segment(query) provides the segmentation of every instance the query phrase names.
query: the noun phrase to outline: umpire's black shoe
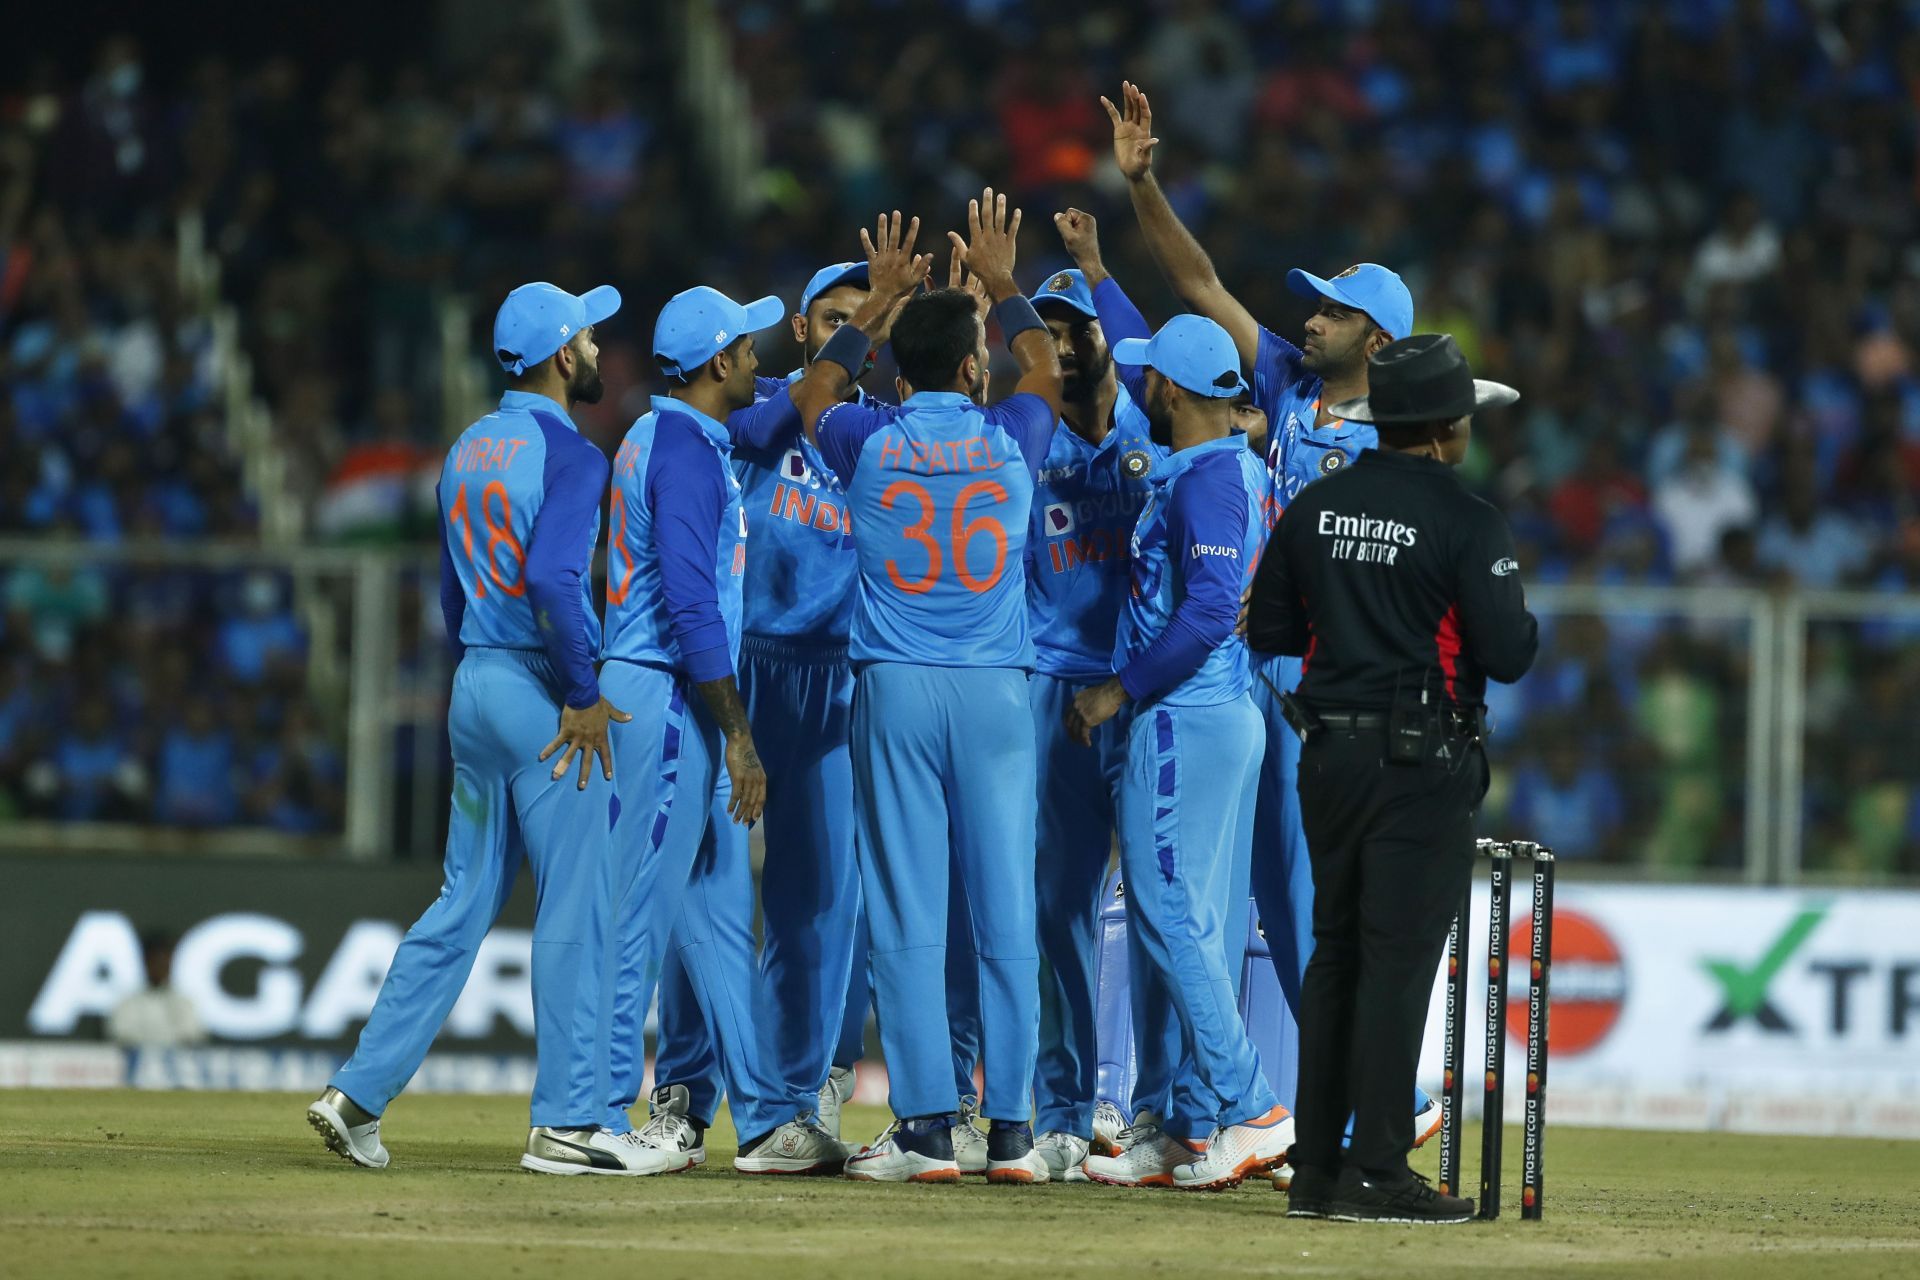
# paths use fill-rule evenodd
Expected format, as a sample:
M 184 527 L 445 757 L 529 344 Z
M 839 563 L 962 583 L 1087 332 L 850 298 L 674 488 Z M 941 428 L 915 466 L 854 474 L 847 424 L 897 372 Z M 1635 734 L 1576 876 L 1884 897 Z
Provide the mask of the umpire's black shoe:
M 1438 1193 L 1424 1176 L 1410 1172 L 1398 1178 L 1379 1178 L 1354 1168 L 1345 1168 L 1335 1184 L 1326 1216 L 1337 1221 L 1374 1222 L 1423 1225 L 1464 1223 L 1474 1217 L 1474 1200 Z
M 1326 1218 L 1330 1214 L 1337 1183 L 1337 1175 L 1334 1171 L 1312 1166 L 1293 1167 L 1291 1182 L 1287 1190 L 1288 1202 L 1287 1216 L 1291 1218 Z

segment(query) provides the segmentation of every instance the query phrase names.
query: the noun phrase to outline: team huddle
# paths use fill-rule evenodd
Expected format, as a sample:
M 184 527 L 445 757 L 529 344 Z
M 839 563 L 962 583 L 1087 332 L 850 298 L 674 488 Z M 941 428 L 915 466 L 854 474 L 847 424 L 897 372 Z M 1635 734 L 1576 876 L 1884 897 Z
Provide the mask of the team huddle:
M 1312 886 L 1295 785 L 1301 744 L 1280 712 L 1301 660 L 1248 649 L 1241 605 L 1273 523 L 1304 486 L 1349 464 L 1376 434 L 1325 409 L 1366 392 L 1368 355 L 1413 332 L 1413 301 L 1397 274 L 1373 263 L 1287 282 L 1318 305 L 1299 347 L 1260 326 L 1222 285 L 1153 178 L 1150 106 L 1130 84 L 1111 115 L 1116 159 L 1150 250 L 1188 312 L 1154 330 L 1102 264 L 1094 219 L 1071 209 L 1053 219 L 1075 267 L 1021 287 L 1015 272 L 1020 213 L 991 188 L 970 205 L 937 289 L 917 219 L 885 214 L 860 235 L 866 257 L 821 268 L 790 312 L 775 296 L 743 305 L 707 286 L 677 294 L 654 321 L 653 350 L 666 386 L 609 459 L 577 430 L 568 407 L 602 396 L 594 329 L 618 313 L 618 292 L 522 285 L 499 308 L 492 345 L 512 388 L 453 444 L 440 476 L 442 610 L 459 657 L 448 714 L 455 774 L 443 893 L 405 937 L 355 1051 L 307 1113 L 330 1147 L 363 1167 L 387 1165 L 379 1119 L 422 1062 L 525 858 L 537 885 L 532 967 L 538 1061 L 523 1168 L 554 1174 L 650 1175 L 694 1168 L 723 1096 L 740 1139 L 735 1171 L 917 1182 L 1077 1182 L 1212 1190 L 1270 1171 L 1283 1186 L 1294 1123 L 1241 1022 L 1238 987 L 1248 896 L 1255 897 L 1283 992 L 1295 1010 L 1311 943 Z M 1136 1081 L 1128 1098 L 1097 1097 L 1094 997 L 1098 919 L 1115 838 L 1125 890 Z M 894 1124 L 865 1146 L 841 1140 L 870 1003 L 884 1052 Z M 805 357 L 786 377 L 760 377 L 754 339 L 786 319 Z M 1021 371 L 1012 395 L 988 403 L 989 326 L 998 329 Z M 638 1129 L 645 1016 L 658 996 L 655 1086 Z M 1438 1107 L 1420 1094 L 1406 1112 L 1412 1144 L 1438 1128 Z M 884 345 L 899 373 L 890 398 L 861 385 Z M 748 825 L 764 829 L 757 943 Z M 590 583 L 605 520 L 605 612 Z

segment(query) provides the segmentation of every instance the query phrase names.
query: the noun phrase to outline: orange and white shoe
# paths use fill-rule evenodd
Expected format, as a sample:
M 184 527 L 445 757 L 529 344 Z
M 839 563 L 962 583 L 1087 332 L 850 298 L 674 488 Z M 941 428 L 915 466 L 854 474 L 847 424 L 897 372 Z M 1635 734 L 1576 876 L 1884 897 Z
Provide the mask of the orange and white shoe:
M 844 1170 L 847 1179 L 858 1181 L 956 1184 L 961 1181 L 961 1172 L 954 1158 L 949 1116 L 941 1116 L 913 1121 L 896 1121 L 870 1145 L 846 1160 Z
M 1200 1159 L 1202 1149 L 1167 1134 L 1150 1115 L 1122 1132 L 1123 1150 L 1118 1156 L 1089 1155 L 1082 1167 L 1090 1181 L 1108 1185 L 1142 1187 L 1172 1187 L 1177 1169 Z
M 1119 1106 L 1112 1102 L 1103 1100 L 1097 1103 L 1092 1122 L 1091 1154 L 1111 1157 L 1119 1155 L 1123 1149 L 1119 1142 L 1120 1134 L 1128 1128 L 1125 1116 Z
M 987 1182 L 994 1184 L 1023 1185 L 1045 1184 L 1051 1180 L 1048 1162 L 1036 1146 L 1029 1123 L 992 1120 L 986 1141 L 988 1149 Z
M 1276 1105 L 1265 1114 L 1247 1122 L 1216 1128 L 1201 1158 L 1174 1169 L 1172 1186 L 1184 1190 L 1223 1190 L 1236 1186 L 1247 1176 L 1264 1172 L 1285 1161 L 1294 1136 L 1295 1121 L 1284 1106 Z
M 1416 1149 L 1440 1132 L 1444 1115 L 1440 1098 L 1430 1096 L 1425 1106 L 1416 1113 L 1413 1122 L 1413 1147 Z

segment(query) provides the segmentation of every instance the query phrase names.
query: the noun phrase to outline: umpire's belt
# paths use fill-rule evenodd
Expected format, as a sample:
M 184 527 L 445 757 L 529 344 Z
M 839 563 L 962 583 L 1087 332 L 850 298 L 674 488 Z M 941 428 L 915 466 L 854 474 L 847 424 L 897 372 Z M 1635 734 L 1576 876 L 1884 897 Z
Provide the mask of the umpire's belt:
M 1385 712 L 1366 712 L 1318 711 L 1314 713 L 1319 727 L 1330 731 L 1361 732 L 1383 732 L 1388 728 L 1389 718 Z M 1440 711 L 1440 724 L 1444 733 L 1451 737 L 1478 737 L 1481 733 L 1478 712 L 1451 708 Z

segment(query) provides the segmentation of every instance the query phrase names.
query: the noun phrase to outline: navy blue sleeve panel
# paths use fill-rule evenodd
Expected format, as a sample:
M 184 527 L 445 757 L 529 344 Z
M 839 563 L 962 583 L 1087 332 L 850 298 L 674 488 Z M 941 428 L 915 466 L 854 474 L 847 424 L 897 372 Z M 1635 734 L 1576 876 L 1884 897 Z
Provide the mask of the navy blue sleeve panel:
M 1311 639 L 1307 611 L 1286 552 L 1293 533 L 1305 516 L 1290 517 L 1298 504 L 1288 504 L 1266 545 L 1254 581 L 1249 608 L 1247 643 L 1257 652 L 1304 656 Z
M 594 666 L 596 641 L 589 633 L 585 599 L 602 500 L 609 486 L 610 464 L 600 449 L 576 433 L 539 419 L 546 443 L 542 502 L 530 529 L 524 572 L 528 598 L 549 659 L 563 686 L 566 706 L 580 710 L 594 705 L 601 699 Z
M 646 479 L 648 497 L 654 513 L 653 531 L 670 631 L 680 651 L 686 676 L 698 683 L 723 678 L 734 673 L 729 641 L 719 602 L 717 571 L 719 536 L 728 501 L 728 480 L 713 448 L 676 414 L 661 414 Z
M 1145 318 L 1112 277 L 1108 277 L 1093 289 L 1092 296 L 1104 336 L 1109 346 L 1124 339 L 1151 337 L 1151 330 Z M 1115 362 L 1115 369 L 1121 384 L 1137 405 L 1145 406 L 1145 366 L 1125 365 Z
M 444 626 L 450 648 L 456 661 L 463 659 L 465 647 L 461 638 L 466 606 L 465 593 L 454 566 L 443 502 L 440 502 L 436 491 L 436 502 L 439 509 L 440 553 L 440 573 L 439 594 Z
M 1197 672 L 1216 648 L 1232 639 L 1246 570 L 1241 557 L 1247 534 L 1247 500 L 1237 459 L 1224 453 L 1195 466 L 1177 480 L 1167 508 L 1165 542 L 1170 560 L 1180 566 L 1181 593 L 1166 629 L 1119 673 L 1123 688 L 1136 700 L 1173 688 Z
M 1031 393 L 1017 393 L 985 410 L 987 419 L 1007 432 L 1019 447 L 1030 473 L 1036 477 L 1050 448 L 1057 420 L 1044 398 Z
M 1507 684 L 1519 680 L 1531 666 L 1538 651 L 1538 622 L 1526 608 L 1513 539 L 1506 521 L 1492 506 L 1476 499 L 1474 518 L 1463 533 L 1467 543 L 1462 554 L 1455 557 L 1458 579 L 1455 588 L 1456 605 L 1468 652 L 1491 679 Z
M 801 430 L 799 411 L 791 398 L 790 385 L 781 379 L 756 378 L 756 403 L 728 415 L 724 425 L 733 444 L 758 449 L 784 449 Z
M 844 401 L 831 406 L 820 415 L 815 427 L 817 444 L 822 457 L 838 476 L 843 485 L 851 486 L 862 449 L 868 439 L 900 415 L 901 410 L 896 407 Z

